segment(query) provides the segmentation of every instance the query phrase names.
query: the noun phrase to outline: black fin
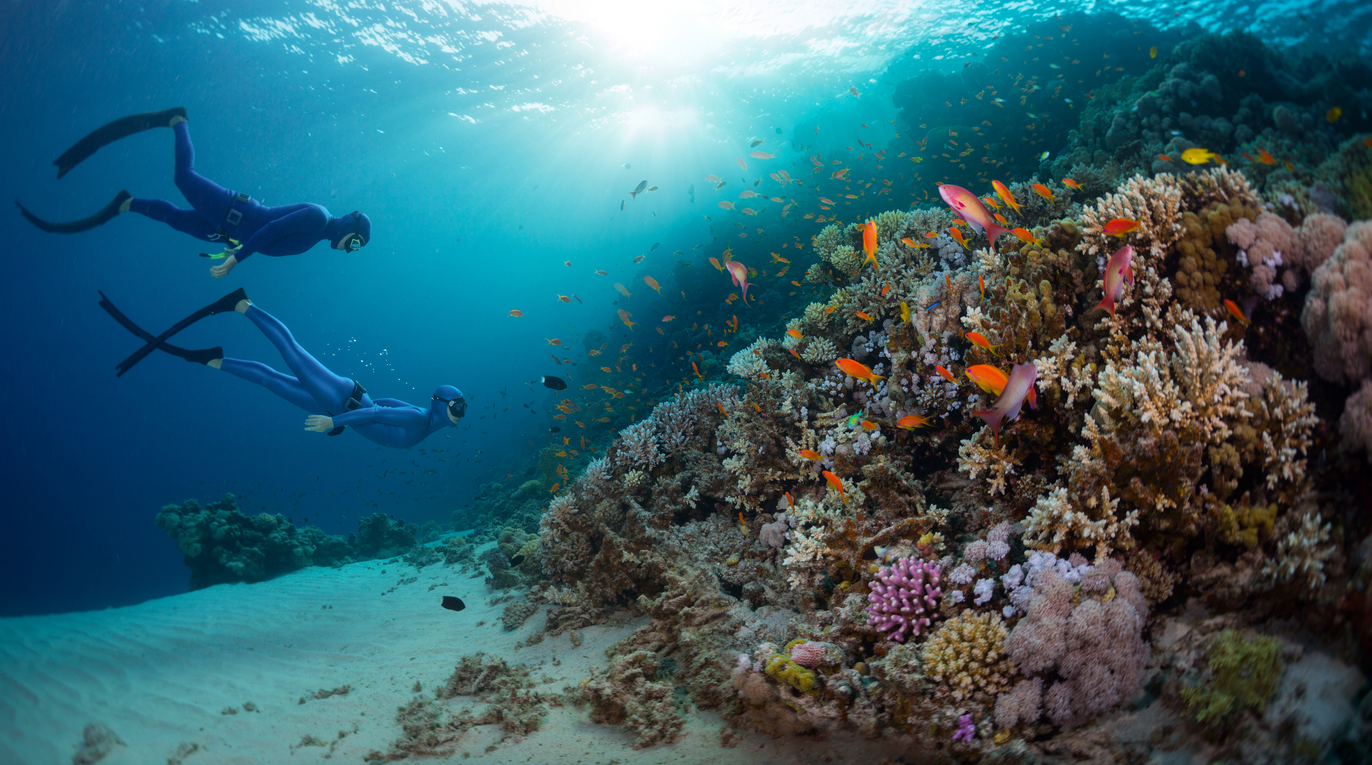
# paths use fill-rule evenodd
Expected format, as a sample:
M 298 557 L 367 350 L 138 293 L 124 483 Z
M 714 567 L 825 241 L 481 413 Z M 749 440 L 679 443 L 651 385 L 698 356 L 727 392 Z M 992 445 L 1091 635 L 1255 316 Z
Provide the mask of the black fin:
M 102 225 L 118 215 L 120 206 L 127 200 L 131 198 L 131 194 L 125 190 L 121 190 L 112 201 L 94 215 L 77 221 L 62 223 L 56 223 L 43 220 L 34 215 L 16 200 L 15 202 L 26 219 L 41 230 L 51 233 L 77 233 L 86 231 Z
M 193 350 L 183 348 L 164 342 L 156 347 L 168 353 L 193 363 L 205 364 L 214 359 L 223 359 L 222 347 L 217 346 L 213 348 Z M 111 302 L 104 293 L 100 292 L 101 299 L 100 306 L 131 333 L 147 342 L 156 340 L 151 334 L 136 325 Z
M 184 118 L 188 115 L 184 107 L 177 107 L 169 109 L 127 116 L 113 121 L 87 135 L 66 151 L 52 163 L 58 167 L 57 178 L 61 178 L 78 164 L 95 153 L 99 149 L 122 138 L 157 127 L 168 127 L 172 117 L 178 115 Z
M 338 426 L 328 431 L 326 435 L 331 436 L 337 436 L 342 434 L 346 428 L 346 426 Z
M 234 310 L 239 301 L 246 299 L 246 292 L 241 288 L 202 308 L 183 319 L 161 334 L 148 340 L 144 346 L 117 365 L 117 376 L 121 376 L 144 358 L 163 345 L 166 340 L 180 331 L 206 317 Z

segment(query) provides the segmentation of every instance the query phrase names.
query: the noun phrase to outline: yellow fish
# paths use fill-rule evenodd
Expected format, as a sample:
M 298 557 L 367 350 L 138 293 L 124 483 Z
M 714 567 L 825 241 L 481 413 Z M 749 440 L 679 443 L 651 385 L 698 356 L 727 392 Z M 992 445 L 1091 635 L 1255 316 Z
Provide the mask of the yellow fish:
M 1196 165 L 1207 164 L 1219 156 L 1215 153 L 1203 148 L 1192 148 L 1184 151 L 1181 156 L 1182 160 L 1189 164 Z

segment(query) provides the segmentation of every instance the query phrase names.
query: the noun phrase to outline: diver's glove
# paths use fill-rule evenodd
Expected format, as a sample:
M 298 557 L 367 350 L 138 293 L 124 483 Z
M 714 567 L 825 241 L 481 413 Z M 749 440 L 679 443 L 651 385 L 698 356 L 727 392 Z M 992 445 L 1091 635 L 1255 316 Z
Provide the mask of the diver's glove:
M 235 255 L 241 248 L 241 244 L 237 247 L 229 248 L 217 253 L 200 253 L 200 257 L 217 260 L 226 258 Z

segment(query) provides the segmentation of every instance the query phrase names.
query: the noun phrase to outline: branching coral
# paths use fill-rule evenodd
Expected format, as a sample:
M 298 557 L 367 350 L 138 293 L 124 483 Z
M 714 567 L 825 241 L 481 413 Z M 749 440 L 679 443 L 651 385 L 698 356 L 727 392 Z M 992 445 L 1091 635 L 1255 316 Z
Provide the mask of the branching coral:
M 998 695 L 1007 691 L 1015 670 L 1004 650 L 1007 631 L 1000 617 L 993 614 L 965 611 L 942 624 L 924 644 L 921 657 L 925 673 L 935 684 L 935 694 L 952 700 L 955 706 L 975 705 L 986 707 L 993 703 Z
M 930 625 L 932 617 L 937 615 L 938 605 L 942 592 L 940 588 L 940 569 L 938 565 L 903 557 L 888 567 L 883 567 L 870 585 L 868 612 L 870 625 L 884 633 L 889 640 L 902 643 L 909 637 L 918 635 Z

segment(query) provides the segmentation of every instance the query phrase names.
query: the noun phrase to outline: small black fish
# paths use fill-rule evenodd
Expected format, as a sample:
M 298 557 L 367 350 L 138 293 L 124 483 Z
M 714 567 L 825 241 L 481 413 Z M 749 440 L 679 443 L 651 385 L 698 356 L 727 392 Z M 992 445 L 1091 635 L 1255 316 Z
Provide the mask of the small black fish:
M 565 390 L 567 386 L 566 382 L 557 377 L 551 376 L 543 376 L 541 379 L 541 383 L 547 388 L 555 390 Z
M 625 202 L 623 201 L 621 201 L 621 211 L 625 209 Z
M 443 596 L 441 604 L 443 608 L 454 611 L 461 611 L 465 609 L 465 604 L 460 598 L 453 596 Z
M 517 554 L 512 558 L 510 560 L 510 564 L 512 567 L 516 567 L 520 565 L 524 562 L 525 556 L 521 554 Z
M 558 427 L 555 426 L 550 428 L 549 432 L 552 433 L 558 433 L 562 430 Z

